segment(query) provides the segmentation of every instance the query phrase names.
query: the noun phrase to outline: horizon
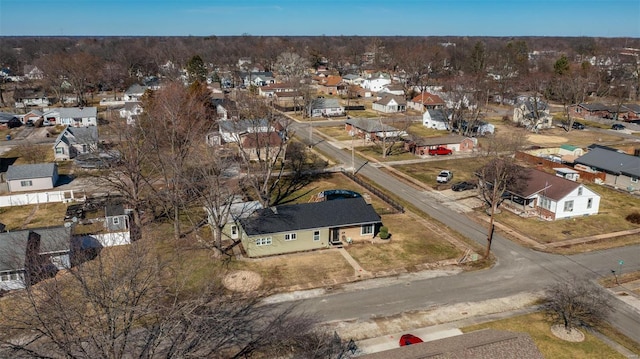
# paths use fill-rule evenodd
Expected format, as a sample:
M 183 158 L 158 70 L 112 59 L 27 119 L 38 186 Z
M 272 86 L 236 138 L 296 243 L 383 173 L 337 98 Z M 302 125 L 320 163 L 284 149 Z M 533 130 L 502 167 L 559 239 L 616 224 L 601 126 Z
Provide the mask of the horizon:
M 0 37 L 200 37 L 217 36 L 312 37 L 316 36 L 409 37 L 576 37 L 635 38 L 640 36 L 640 1 L 634 0 L 494 0 L 490 1 L 472 0 L 405 0 L 393 3 L 383 0 L 325 0 L 321 5 L 315 2 L 290 0 L 248 0 L 236 1 L 186 0 L 181 2 L 164 0 L 115 0 L 97 3 L 89 0 L 1 0 L 0 5 Z M 615 21 L 601 18 L 609 13 L 615 14 Z

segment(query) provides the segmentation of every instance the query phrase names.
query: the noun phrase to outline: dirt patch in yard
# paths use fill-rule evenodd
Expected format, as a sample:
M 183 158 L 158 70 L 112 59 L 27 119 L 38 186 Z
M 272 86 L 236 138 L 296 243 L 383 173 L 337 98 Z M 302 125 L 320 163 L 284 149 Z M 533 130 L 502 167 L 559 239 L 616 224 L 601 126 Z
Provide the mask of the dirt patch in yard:
M 226 275 L 223 280 L 223 284 L 227 289 L 238 292 L 249 292 L 257 290 L 262 284 L 262 277 L 257 273 L 253 271 L 243 270 L 234 271 Z
M 551 135 L 535 134 L 531 134 L 527 136 L 527 139 L 530 143 L 542 146 L 558 146 L 567 143 L 568 139 L 565 137 Z

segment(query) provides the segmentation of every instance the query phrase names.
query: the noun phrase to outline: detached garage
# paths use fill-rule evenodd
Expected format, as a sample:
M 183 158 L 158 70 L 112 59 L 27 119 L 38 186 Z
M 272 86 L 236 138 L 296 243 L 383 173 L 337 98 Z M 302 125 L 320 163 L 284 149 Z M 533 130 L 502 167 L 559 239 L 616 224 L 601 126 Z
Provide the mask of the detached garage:
M 6 179 L 9 192 L 34 191 L 50 189 L 53 189 L 58 179 L 58 171 L 56 163 L 44 163 L 42 164 L 10 165 L 6 173 Z

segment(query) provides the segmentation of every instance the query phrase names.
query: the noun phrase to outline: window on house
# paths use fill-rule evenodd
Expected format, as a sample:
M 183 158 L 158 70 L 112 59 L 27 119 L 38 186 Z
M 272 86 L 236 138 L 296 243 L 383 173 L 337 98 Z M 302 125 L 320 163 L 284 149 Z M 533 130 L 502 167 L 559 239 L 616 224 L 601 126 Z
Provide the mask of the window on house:
M 231 228 L 231 233 L 234 237 L 235 236 L 238 234 L 238 227 L 236 225 L 232 225 Z
M 264 238 L 258 238 L 255 240 L 256 246 L 262 246 L 271 245 L 272 243 L 272 238 L 270 237 L 266 237 Z
M 580 187 L 578 189 L 578 196 L 581 196 L 583 193 L 583 189 L 584 188 Z
M 58 154 L 64 154 L 64 152 L 65 152 L 63 147 L 56 147 L 55 149 L 55 153 Z
M 366 224 L 368 225 L 363 225 L 361 228 L 361 235 L 366 235 L 373 234 L 374 230 L 374 225 L 372 224 Z
M 9 279 L 9 275 L 5 273 L 1 275 L 0 278 L 1 281 L 8 281 Z
M 12 273 L 10 276 L 11 280 L 18 280 L 18 274 L 16 273 Z
M 20 183 L 21 187 L 31 187 L 33 185 L 31 180 L 24 180 L 26 181 L 21 181 Z
M 564 211 L 567 212 L 572 212 L 573 210 L 573 204 L 574 204 L 573 200 L 569 201 L 566 201 L 564 204 Z
M 592 208 L 593 200 L 592 198 L 589 198 L 587 204 L 587 209 L 591 209 Z
M 313 234 L 313 241 L 319 241 L 320 239 L 320 231 L 314 231 Z
M 119 218 L 120 217 L 113 217 L 112 223 L 115 225 L 118 225 L 120 223 Z
M 284 239 L 286 241 L 296 240 L 297 238 L 297 234 L 295 233 L 288 233 L 290 234 L 285 234 Z
M 634 183 L 638 183 L 638 179 L 639 181 L 638 177 L 632 177 L 630 180 L 630 182 Z

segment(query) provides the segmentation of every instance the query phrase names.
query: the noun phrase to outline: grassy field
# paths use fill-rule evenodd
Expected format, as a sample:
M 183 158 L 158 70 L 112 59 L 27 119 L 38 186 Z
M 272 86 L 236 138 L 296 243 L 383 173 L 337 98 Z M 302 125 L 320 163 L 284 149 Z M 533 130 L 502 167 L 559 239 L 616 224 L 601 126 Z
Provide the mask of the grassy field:
M 0 214 L 1 222 L 6 225 L 6 230 L 15 230 L 56 226 L 62 225 L 64 221 L 64 217 L 68 204 L 62 203 L 47 203 L 43 204 L 7 207 L 0 208 Z
M 408 165 L 402 165 L 394 166 L 394 168 L 430 186 L 437 187 L 436 176 L 442 170 L 452 170 L 454 174 L 453 182 L 475 180 L 474 172 L 481 167 L 484 162 L 488 160 L 486 157 L 464 158 L 457 158 L 454 156 L 443 156 L 441 160 Z
M 583 331 L 585 335 L 585 341 L 577 343 L 568 342 L 555 337 L 551 332 L 551 323 L 546 320 L 544 314 L 540 313 L 534 313 L 532 314 L 510 318 L 498 321 L 461 328 L 465 333 L 477 330 L 488 328 L 518 332 L 525 332 L 529 334 L 545 358 L 561 359 L 586 358 L 626 358 L 624 356 L 609 347 L 589 332 Z M 603 333 L 626 347 L 630 350 L 640 353 L 640 348 L 628 339 L 609 328 L 604 328 Z

